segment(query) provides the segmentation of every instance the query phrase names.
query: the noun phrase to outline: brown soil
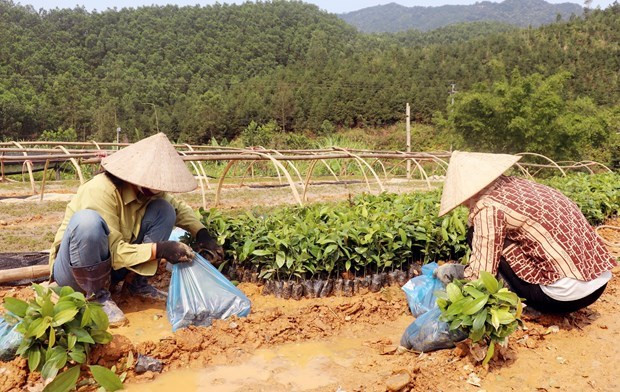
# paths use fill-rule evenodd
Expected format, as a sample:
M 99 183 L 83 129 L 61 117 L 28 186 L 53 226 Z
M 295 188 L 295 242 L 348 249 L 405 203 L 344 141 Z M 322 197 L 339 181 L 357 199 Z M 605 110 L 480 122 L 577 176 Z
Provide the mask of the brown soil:
M 409 313 L 404 294 L 396 287 L 351 298 L 335 297 L 294 301 L 262 296 L 258 286 L 246 283 L 239 286 L 252 301 L 252 313 L 248 318 L 218 321 L 210 328 L 189 328 L 173 334 L 165 314 L 165 305 L 117 295 L 116 299 L 130 321 L 129 326 L 111 331 L 116 334 L 114 343 L 93 351 L 91 360 L 102 365 L 122 367 L 131 351 L 134 357 L 141 353 L 160 359 L 164 365 L 163 375 L 148 373 L 139 376 L 130 371 L 126 383 L 132 391 L 207 390 L 214 391 L 382 391 L 403 385 L 403 390 L 468 391 L 620 391 L 620 384 L 613 370 L 620 357 L 617 341 L 620 334 L 620 281 L 617 270 L 604 295 L 589 308 L 567 316 L 545 317 L 525 322 L 526 330 L 515 333 L 504 356 L 493 361 L 488 369 L 476 364 L 463 347 L 426 354 L 397 351 L 400 336 L 413 320 Z M 9 362 L 0 362 L 0 391 L 41 390 L 41 380 L 37 374 L 29 374 L 25 360 L 18 358 Z M 0 232 L 42 226 L 54 231 L 62 217 L 61 206 L 48 210 L 31 211 L 27 219 L 25 214 L 6 212 L 0 218 L 5 222 Z M 11 296 L 26 299 L 33 295 L 28 287 L 0 287 L 0 298 Z M 600 232 L 609 241 L 619 241 L 620 232 L 604 229 Z M 165 288 L 169 282 L 169 274 L 162 271 L 155 285 Z M 607 223 L 619 227 L 620 218 Z M 2 237 L 0 247 L 12 242 Z M 38 250 L 21 245 L 20 250 Z M 44 242 L 39 235 L 35 247 Z
M 508 390 L 567 391 L 581 390 L 608 391 L 618 390 L 620 383 L 610 369 L 620 357 L 620 351 L 615 343 L 620 333 L 620 320 L 617 316 L 620 305 L 617 295 L 620 290 L 619 271 L 614 271 L 615 276 L 602 298 L 589 308 L 568 316 L 548 316 L 525 323 L 527 330 L 520 331 L 512 337 L 505 358 L 494 360 L 488 370 L 478 365 L 460 348 L 425 354 L 398 351 L 397 346 L 403 331 L 411 321 L 404 295 L 395 287 L 351 298 L 337 297 L 291 301 L 262 296 L 258 286 L 244 283 L 239 286 L 253 300 L 252 314 L 247 318 L 218 321 L 210 328 L 190 328 L 171 333 L 165 314 L 164 304 L 149 304 L 136 299 L 118 300 L 130 319 L 129 328 L 112 330 L 125 336 L 115 336 L 113 344 L 94 351 L 92 361 L 107 366 L 122 366 L 129 352 L 147 354 L 164 362 L 164 375 L 158 375 L 148 372 L 142 375 L 128 374 L 129 391 L 166 391 L 171 385 L 188 390 L 198 390 L 199 386 L 211 385 L 216 390 L 228 391 L 241 390 L 257 391 L 264 390 L 334 391 L 338 389 L 350 391 L 383 391 L 391 381 L 408 376 L 410 381 L 405 389 L 426 390 L 504 391 Z M 28 379 L 27 367 L 21 358 L 0 366 L 0 391 L 19 390 L 41 381 L 37 376 Z M 4 290 L 0 295 L 28 297 L 29 288 Z

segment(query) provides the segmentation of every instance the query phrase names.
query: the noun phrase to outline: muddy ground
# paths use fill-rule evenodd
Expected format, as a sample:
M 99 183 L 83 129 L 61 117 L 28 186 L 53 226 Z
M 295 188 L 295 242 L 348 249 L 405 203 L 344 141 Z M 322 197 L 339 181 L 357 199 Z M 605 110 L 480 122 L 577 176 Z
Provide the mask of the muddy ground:
M 404 295 L 398 287 L 384 288 L 380 293 L 368 293 L 349 298 L 335 297 L 321 299 L 285 300 L 260 295 L 260 286 L 244 283 L 239 286 L 252 301 L 252 313 L 247 318 L 218 321 L 209 328 L 191 328 L 172 333 L 165 314 L 165 304 L 128 299 L 120 293 L 115 296 L 130 320 L 129 326 L 113 330 L 116 335 L 113 344 L 93 353 L 92 360 L 105 366 L 122 366 L 131 351 L 133 357 L 140 353 L 160 359 L 165 366 L 162 374 L 148 372 L 139 376 L 129 371 L 126 388 L 131 391 L 207 390 L 212 391 L 380 391 L 404 385 L 404 390 L 469 391 L 620 391 L 620 383 L 615 374 L 615 365 L 620 358 L 617 342 L 620 337 L 620 270 L 616 270 L 602 298 L 587 309 L 565 316 L 549 316 L 525 322 L 526 329 L 518 332 L 511 338 L 505 357 L 494 360 L 488 369 L 481 367 L 461 348 L 421 354 L 396 349 L 402 333 L 412 321 Z M 0 364 L 0 390 L 42 390 L 41 381 L 37 375 L 28 375 L 25 360 L 18 359 Z M 26 211 L 16 217 L 3 209 L 6 219 L 24 219 L 15 225 L 27 228 L 35 222 L 55 222 L 62 213 L 49 206 L 30 213 L 41 215 L 41 219 L 29 220 Z M 32 293 L 28 287 L 1 287 L 0 295 L 26 298 Z M 601 230 L 607 239 L 618 241 L 618 233 L 612 230 Z M 157 284 L 165 288 L 167 276 L 163 273 Z M 3 236 L 0 246 L 8 247 Z M 620 219 L 609 223 L 619 225 Z

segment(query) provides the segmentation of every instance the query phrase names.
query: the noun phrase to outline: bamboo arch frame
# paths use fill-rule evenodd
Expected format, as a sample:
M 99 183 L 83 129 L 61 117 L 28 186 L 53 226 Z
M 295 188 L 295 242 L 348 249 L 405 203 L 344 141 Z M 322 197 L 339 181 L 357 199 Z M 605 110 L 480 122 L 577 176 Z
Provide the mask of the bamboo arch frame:
M 355 154 L 350 151 L 343 148 L 337 147 L 331 147 L 337 151 L 341 151 L 349 155 L 355 159 L 358 164 L 366 182 L 370 192 L 372 192 L 368 178 L 363 168 L 362 163 L 368 168 L 374 177 L 379 187 L 380 191 L 384 193 L 385 189 L 374 169 L 363 159 L 359 155 Z
M 197 170 L 195 164 L 194 167 L 199 176 L 202 175 L 206 183 L 207 187 L 207 189 L 211 189 L 211 187 L 205 170 L 202 164 L 202 162 L 198 161 L 198 167 L 200 171 Z M 191 145 L 187 144 L 185 144 L 189 151 L 195 151 Z
M 541 154 L 528 152 L 522 152 L 515 155 L 523 156 L 527 155 L 536 156 L 544 159 L 551 163 L 551 165 L 558 169 L 562 174 L 563 177 L 566 177 L 566 173 L 556 162 L 549 158 Z
M 25 159 L 22 165 L 22 181 L 24 181 L 24 167 L 26 167 L 29 174 L 29 177 L 31 186 L 32 194 L 34 195 L 37 193 L 36 190 L 34 178 L 33 173 L 33 168 L 32 161 Z M 15 141 L 11 142 L 17 147 L 21 149 L 24 149 L 22 145 Z M 26 158 L 28 155 L 26 151 L 25 152 L 24 150 L 23 154 Z
M 69 157 L 70 162 L 72 163 L 76 170 L 76 172 L 80 181 L 80 184 L 84 184 L 84 180 L 81 169 L 79 164 L 75 158 L 71 157 L 70 159 Z M 71 155 L 71 153 L 63 146 L 60 145 L 56 147 L 63 151 L 66 155 Z
M 271 156 L 271 155 L 256 151 L 245 151 L 240 154 L 255 154 L 268 159 L 272 161 L 275 166 L 280 168 L 283 172 L 288 181 L 294 197 L 297 202 L 300 206 L 303 206 L 303 202 L 296 188 L 293 180 L 286 168 L 277 160 Z M 237 161 L 230 160 L 222 174 L 218 183 L 215 199 L 214 206 L 218 206 L 220 201 L 220 196 L 223 183 L 227 173 L 230 169 Z
M 348 149 L 335 146 L 330 148 L 301 150 L 274 150 L 261 147 L 254 149 L 206 146 L 195 146 L 187 144 L 174 145 L 197 175 L 202 194 L 202 205 L 206 205 L 206 194 L 208 189 L 212 189 L 204 162 L 229 161 L 223 175 L 219 180 L 216 197 L 219 204 L 225 178 L 242 175 L 242 185 L 250 170 L 253 175 L 259 161 L 271 162 L 277 173 L 279 183 L 284 185 L 283 176 L 287 180 L 296 202 L 301 204 L 308 201 L 308 192 L 319 160 L 339 183 L 341 179 L 328 160 L 344 161 L 341 174 L 346 174 L 352 168 L 359 168 L 366 186 L 371 193 L 374 188 L 366 171 L 370 170 L 381 192 L 385 191 L 384 182 L 389 180 L 399 166 L 408 161 L 413 161 L 415 165 L 414 171 L 420 171 L 420 178 L 426 183 L 426 187 L 432 188 L 430 175 L 444 171 L 448 166 L 449 152 L 412 152 L 353 149 Z M 33 172 L 42 170 L 38 166 L 44 164 L 48 167 L 51 163 L 66 169 L 68 165 L 73 165 L 81 184 L 85 182 L 85 175 L 90 175 L 90 171 L 83 172 L 82 165 L 98 164 L 103 153 L 113 153 L 112 148 L 124 146 L 129 144 L 101 143 L 93 140 L 88 142 L 0 142 L 0 163 L 4 181 L 15 181 L 4 177 L 4 164 L 21 165 L 22 179 L 25 183 L 25 175 L 27 170 L 33 194 L 37 193 L 36 184 Z M 560 171 L 561 175 L 566 176 L 570 169 L 593 173 L 604 171 L 613 172 L 611 168 L 599 162 L 586 160 L 577 162 L 573 161 L 555 161 L 539 153 L 522 152 L 516 155 L 537 157 L 545 161 L 540 163 L 516 162 L 515 168 L 528 178 L 533 179 L 539 171 L 549 168 Z M 299 180 L 299 185 L 303 187 L 303 195 L 299 191 L 295 177 Z M 308 161 L 309 164 L 296 164 L 297 160 Z M 233 165 L 237 160 L 245 162 L 241 165 Z M 44 192 L 45 178 L 40 192 Z M 43 168 L 44 178 L 47 173 L 47 168 Z M 379 170 L 383 170 L 383 181 L 381 178 Z M 354 164 L 348 160 L 353 158 Z M 63 153 L 54 153 L 59 150 Z
M 191 161 L 190 160 L 190 164 L 191 164 L 198 174 L 198 181 L 201 191 L 202 200 L 203 208 L 205 209 L 207 208 L 206 199 L 206 195 L 203 183 L 203 178 L 200 174 L 197 167 L 196 166 L 195 162 Z M 186 152 L 179 152 L 182 156 L 186 156 Z

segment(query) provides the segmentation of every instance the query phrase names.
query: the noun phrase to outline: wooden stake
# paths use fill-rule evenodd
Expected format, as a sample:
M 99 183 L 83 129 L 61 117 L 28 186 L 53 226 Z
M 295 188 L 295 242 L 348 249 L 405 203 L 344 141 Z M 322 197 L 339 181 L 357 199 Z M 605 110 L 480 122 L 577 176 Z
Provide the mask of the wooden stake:
M 406 105 L 406 141 L 407 153 L 411 153 L 411 133 L 410 112 L 410 106 L 408 102 Z M 411 161 L 407 159 L 407 179 L 411 179 Z

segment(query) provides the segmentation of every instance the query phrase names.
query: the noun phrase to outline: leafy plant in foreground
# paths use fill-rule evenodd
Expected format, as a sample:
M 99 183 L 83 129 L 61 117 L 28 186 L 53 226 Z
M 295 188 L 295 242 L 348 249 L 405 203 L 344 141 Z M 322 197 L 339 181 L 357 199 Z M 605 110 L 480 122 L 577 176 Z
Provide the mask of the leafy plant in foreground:
M 447 285 L 446 290 L 435 292 L 437 303 L 442 313 L 440 320 L 450 323 L 450 330 L 461 329 L 469 333 L 469 338 L 475 343 L 480 342 L 489 346 L 482 365 L 486 365 L 493 356 L 496 342 L 504 346 L 509 336 L 518 328 L 522 309 L 521 299 L 517 295 L 506 288 L 497 279 L 487 272 L 481 271 L 480 278 L 474 281 L 457 280 Z
M 85 364 L 92 345 L 109 343 L 113 337 L 108 331 L 108 318 L 99 304 L 87 301 L 83 294 L 66 287 L 50 289 L 34 284 L 35 298 L 28 302 L 9 297 L 4 298 L 4 307 L 8 312 L 5 317 L 19 323 L 15 330 L 24 336 L 16 353 L 27 359 L 30 371 L 40 371 L 44 379 L 54 378 L 60 369 L 71 363 L 78 365 L 66 371 L 50 384 L 65 384 L 78 379 L 75 373 L 79 375 L 79 364 Z

